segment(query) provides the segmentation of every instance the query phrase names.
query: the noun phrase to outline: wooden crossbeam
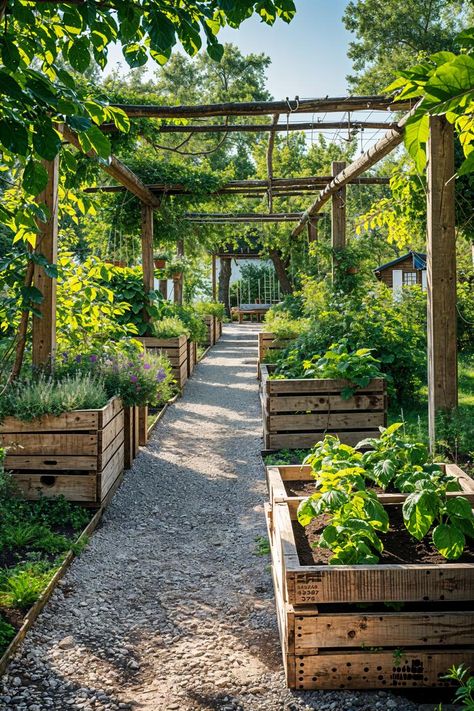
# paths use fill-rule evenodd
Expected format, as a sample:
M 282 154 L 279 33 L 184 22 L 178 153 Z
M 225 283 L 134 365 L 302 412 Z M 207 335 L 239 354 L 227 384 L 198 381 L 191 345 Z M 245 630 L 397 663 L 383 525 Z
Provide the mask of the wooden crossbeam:
M 308 209 L 304 212 L 301 220 L 292 232 L 292 236 L 298 236 L 303 230 L 307 222 L 314 217 L 330 198 L 344 186 L 348 184 L 374 165 L 387 155 L 403 141 L 404 126 L 411 113 L 405 115 L 395 128 L 390 129 L 380 140 L 357 159 L 334 177 L 328 185 L 322 190 L 320 194 Z
M 220 116 L 250 116 L 295 113 L 315 113 L 344 112 L 384 110 L 394 111 L 407 110 L 411 108 L 412 102 L 398 102 L 394 104 L 392 98 L 376 95 L 369 96 L 298 99 L 298 97 L 281 101 L 229 102 L 212 104 L 175 106 L 145 105 L 115 104 L 116 107 L 121 109 L 131 118 L 190 118 Z
M 345 130 L 353 131 L 386 129 L 394 127 L 397 123 L 369 121 L 338 121 L 332 122 L 314 121 L 312 122 L 303 122 L 279 123 L 274 127 L 270 124 L 263 123 L 259 124 L 195 124 L 172 124 L 157 126 L 156 130 L 160 134 L 170 134 L 193 133 L 199 134 L 220 133 L 234 133 L 241 132 L 245 133 L 283 132 L 306 131 Z M 103 124 L 100 129 L 106 133 L 119 131 L 114 124 Z
M 114 156 L 110 156 L 109 162 L 99 162 L 99 166 L 122 186 L 122 190 L 127 190 L 137 196 L 144 203 L 155 209 L 159 209 L 162 201 L 126 166 Z M 63 124 L 61 129 L 65 140 L 82 152 L 82 149 L 77 134 Z M 94 159 L 97 155 L 94 151 L 90 151 L 86 154 Z
M 311 190 L 323 188 L 333 180 L 333 176 L 311 176 L 313 177 L 273 179 L 271 184 L 273 194 L 277 194 L 279 189 L 288 192 L 292 190 Z M 253 191 L 257 194 L 268 191 L 269 183 L 267 179 L 256 180 L 240 180 L 231 181 L 210 194 L 245 194 Z M 192 189 L 182 184 L 155 183 L 144 186 L 153 193 L 165 193 L 171 195 L 192 193 Z M 367 185 L 389 185 L 389 177 L 368 176 L 359 177 L 349 181 L 350 184 Z M 86 193 L 104 192 L 109 193 L 122 192 L 128 189 L 123 186 L 107 186 L 103 185 L 84 189 Z
M 257 222 L 287 222 L 298 221 L 301 217 L 302 213 L 297 213 L 185 213 L 184 217 L 188 222 L 210 223 L 233 223 L 242 222 L 246 223 Z

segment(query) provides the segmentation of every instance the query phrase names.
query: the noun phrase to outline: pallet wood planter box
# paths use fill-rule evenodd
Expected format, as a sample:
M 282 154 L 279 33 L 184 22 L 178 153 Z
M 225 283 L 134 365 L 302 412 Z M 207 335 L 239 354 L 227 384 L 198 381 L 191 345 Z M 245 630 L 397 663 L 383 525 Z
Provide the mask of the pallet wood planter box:
M 280 503 L 287 503 L 292 514 L 297 510 L 299 503 L 314 490 L 315 480 L 311 473 L 311 467 L 307 465 L 285 465 L 281 466 L 266 466 L 266 478 L 269 495 L 270 506 Z M 453 498 L 461 494 L 474 505 L 474 480 L 455 464 L 448 463 L 440 465 L 444 471 L 457 479 L 460 486 L 460 492 L 448 492 L 448 497 Z M 408 494 L 392 492 L 378 494 L 379 500 L 385 504 L 402 504 Z M 295 484 L 297 488 L 305 487 L 305 493 L 298 494 L 294 493 Z
M 202 317 L 206 325 L 207 331 L 207 335 L 206 339 L 203 344 L 203 345 L 207 346 L 211 346 L 215 345 L 216 341 L 215 332 L 215 323 L 214 316 L 210 315 L 206 315 Z
M 130 469 L 134 460 L 138 453 L 139 449 L 139 410 L 138 406 L 124 407 L 124 469 Z
M 258 350 L 257 373 L 257 377 L 261 379 L 261 366 L 263 363 L 265 357 L 269 351 L 278 351 L 286 348 L 293 339 L 277 339 L 273 333 L 269 332 L 260 332 L 258 335 Z
M 347 380 L 329 379 L 294 379 L 272 380 L 267 376 L 274 370 L 272 366 L 262 364 L 260 392 L 261 396 L 263 427 L 263 447 L 267 450 L 310 448 L 326 434 L 337 435 L 343 443 L 354 445 L 362 439 L 379 435 L 379 426 L 386 426 L 387 399 L 385 379 L 374 379 L 366 388 L 359 388 L 351 398 L 344 400 L 341 396 L 341 391 L 350 384 Z
M 218 317 L 214 316 L 214 324 L 215 344 L 219 340 L 222 334 L 222 322 Z
M 9 416 L 0 426 L 0 446 L 6 448 L 5 468 L 13 473 L 14 480 L 26 499 L 36 499 L 42 496 L 54 496 L 63 495 L 66 499 L 99 506 L 105 499 L 124 469 L 124 411 L 121 399 L 114 397 L 103 408 L 96 410 L 77 410 L 57 416 L 46 416 L 28 423 Z
M 355 566 L 304 565 L 300 561 L 293 526 L 298 526 L 287 504 L 281 503 L 266 509 L 271 548 L 277 612 L 287 683 L 290 688 L 311 689 L 434 687 L 451 685 L 443 677 L 452 665 L 474 665 L 474 564 L 468 563 L 375 565 Z M 405 603 L 400 611 L 393 611 L 385 606 L 386 602 Z M 357 608 L 357 603 L 370 603 L 362 609 Z
M 187 344 L 187 366 L 188 378 L 191 377 L 197 362 L 197 343 L 188 339 Z
M 180 390 L 182 390 L 188 378 L 188 358 L 187 337 L 184 335 L 178 337 L 166 339 L 160 339 L 153 337 L 136 337 L 144 346 L 146 350 L 160 352 L 167 356 L 172 366 L 172 373 Z

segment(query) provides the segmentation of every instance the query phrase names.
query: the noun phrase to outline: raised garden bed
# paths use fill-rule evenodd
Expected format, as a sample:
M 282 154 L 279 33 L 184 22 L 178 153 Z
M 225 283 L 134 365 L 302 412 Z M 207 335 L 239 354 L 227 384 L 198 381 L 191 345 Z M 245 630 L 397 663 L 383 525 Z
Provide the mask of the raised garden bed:
M 288 687 L 301 689 L 379 688 L 430 687 L 451 685 L 443 677 L 451 666 L 463 663 L 472 667 L 474 660 L 474 554 L 468 552 L 457 562 L 434 562 L 437 554 L 427 561 L 386 563 L 350 566 L 315 563 L 312 559 L 320 550 L 311 549 L 311 532 L 308 538 L 287 503 L 278 503 L 266 509 L 281 643 Z M 386 553 L 397 561 L 409 548 L 399 539 L 395 545 L 395 553 Z M 388 507 L 394 512 L 400 507 Z M 386 603 L 395 603 L 392 609 Z
M 187 344 L 187 368 L 188 378 L 191 377 L 196 365 L 197 361 L 197 343 L 193 341 L 188 339 Z
M 215 345 L 216 341 L 215 328 L 215 317 L 212 315 L 204 315 L 202 317 L 207 329 L 207 335 L 206 339 L 203 344 L 203 345 L 207 346 L 211 346 Z
M 276 339 L 274 334 L 270 332 L 260 332 L 258 335 L 258 350 L 257 373 L 257 377 L 261 379 L 261 366 L 267 353 L 273 351 L 279 351 L 285 348 L 293 339 Z
M 214 316 L 214 335 L 215 333 L 214 339 L 216 343 L 220 338 L 222 334 L 222 325 L 223 327 L 222 321 L 218 317 Z
M 358 389 L 355 395 L 348 399 L 341 398 L 341 391 L 349 385 L 348 381 L 335 379 L 294 379 L 272 380 L 268 378 L 274 366 L 261 364 L 261 396 L 263 427 L 263 446 L 265 450 L 290 449 L 311 447 L 326 434 L 337 435 L 343 443 L 353 445 L 367 437 L 379 436 L 379 426 L 386 426 L 387 400 L 385 383 L 384 379 L 375 379 L 366 387 Z
M 136 339 L 142 342 L 146 350 L 160 352 L 167 356 L 171 364 L 173 377 L 176 381 L 179 389 L 182 390 L 188 378 L 188 356 L 187 337 L 184 335 L 178 337 L 166 339 L 160 339 L 153 337 L 140 337 Z
M 281 466 L 266 466 L 266 477 L 270 503 L 272 507 L 278 503 L 288 503 L 291 513 L 295 513 L 301 501 L 315 491 L 315 480 L 311 473 L 311 467 L 307 465 L 285 465 Z M 447 496 L 452 498 L 462 493 L 464 497 L 474 504 L 474 480 L 455 464 L 447 463 L 439 465 L 444 471 L 457 479 L 461 490 L 457 492 L 448 492 Z M 408 495 L 401 493 L 388 491 L 378 493 L 378 498 L 385 504 L 393 504 L 402 503 Z
M 47 416 L 29 422 L 10 417 L 6 418 L 0 426 L 0 445 L 7 450 L 4 467 L 13 473 L 14 480 L 26 499 L 36 499 L 42 496 L 63 496 L 69 500 L 99 506 L 107 497 L 124 470 L 124 410 L 120 399 L 114 396 L 104 408 L 93 410 L 77 410 L 57 416 Z

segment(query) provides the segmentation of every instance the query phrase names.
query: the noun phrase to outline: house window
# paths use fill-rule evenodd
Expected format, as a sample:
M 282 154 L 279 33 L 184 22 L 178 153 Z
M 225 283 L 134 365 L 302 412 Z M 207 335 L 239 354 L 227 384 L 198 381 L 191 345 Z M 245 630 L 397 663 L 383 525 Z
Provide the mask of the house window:
M 417 284 L 417 273 L 415 272 L 403 272 L 403 285 L 406 286 L 412 286 Z

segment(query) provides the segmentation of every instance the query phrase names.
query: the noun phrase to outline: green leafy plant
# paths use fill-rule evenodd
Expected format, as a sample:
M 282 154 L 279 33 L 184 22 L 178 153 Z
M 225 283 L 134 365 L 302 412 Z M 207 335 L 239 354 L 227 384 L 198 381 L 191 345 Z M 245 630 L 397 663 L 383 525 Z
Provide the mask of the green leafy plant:
M 462 704 L 462 708 L 466 711 L 474 711 L 474 676 L 472 676 L 471 671 L 466 665 L 462 664 L 458 666 L 452 666 L 449 670 L 448 674 L 445 675 L 445 679 L 454 681 L 458 683 L 460 687 L 456 690 L 454 702 Z
M 186 326 L 181 319 L 176 316 L 167 316 L 158 321 L 157 321 L 152 324 L 152 335 L 157 338 L 163 339 L 174 338 L 184 335 L 189 337 L 190 333 L 189 329 Z
M 15 628 L 0 616 L 0 656 L 3 652 L 8 646 L 14 637 L 15 635 Z
M 330 514 L 331 522 L 324 530 L 320 538 L 320 546 L 333 550 L 332 563 L 362 560 L 376 562 L 376 553 L 384 550 L 377 532 L 387 533 L 388 518 L 381 516 L 377 494 L 369 488 L 375 484 L 384 490 L 389 486 L 408 495 L 402 507 L 404 524 L 409 534 L 418 540 L 423 540 L 433 526 L 432 543 L 439 553 L 448 559 L 457 559 L 462 553 L 466 544 L 466 537 L 474 538 L 474 515 L 468 500 L 462 496 L 448 497 L 448 492 L 459 492 L 459 482 L 442 470 L 439 465 L 428 460 L 428 454 L 424 444 L 410 441 L 400 434 L 402 423 L 397 423 L 386 429 L 381 428 L 381 437 L 363 440 L 355 447 L 341 444 L 338 438 L 329 435 L 316 445 L 304 462 L 312 467 L 316 492 L 301 502 L 298 511 L 298 519 L 302 525 L 308 525 L 315 516 Z M 363 506 L 369 506 L 369 521 L 366 520 L 367 511 Z M 366 547 L 373 548 L 369 554 Z M 378 506 L 374 508 L 373 500 Z M 359 450 L 370 448 L 364 452 Z
M 256 542 L 256 555 L 261 556 L 267 556 L 270 552 L 270 544 L 268 538 L 261 536 L 257 536 L 255 540 Z
M 3 573 L 0 577 L 0 604 L 6 607 L 12 607 L 22 609 L 26 609 L 32 605 L 40 596 L 56 569 L 42 562 L 22 564 Z
M 204 316 L 209 315 L 217 317 L 219 320 L 223 320 L 225 317 L 225 306 L 222 302 L 205 301 L 200 302 L 196 302 L 193 306 L 197 313 Z
M 313 355 L 307 359 L 300 361 L 298 349 L 286 351 L 280 358 L 274 373 L 268 376 L 273 379 L 292 378 L 315 378 L 319 379 L 330 378 L 348 380 L 349 384 L 341 391 L 341 396 L 345 399 L 350 398 L 359 387 L 366 387 L 372 379 L 384 377 L 379 367 L 379 363 L 372 355 L 371 349 L 363 348 L 353 352 L 348 352 L 347 341 L 342 342 L 331 346 L 323 356 Z

